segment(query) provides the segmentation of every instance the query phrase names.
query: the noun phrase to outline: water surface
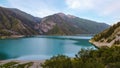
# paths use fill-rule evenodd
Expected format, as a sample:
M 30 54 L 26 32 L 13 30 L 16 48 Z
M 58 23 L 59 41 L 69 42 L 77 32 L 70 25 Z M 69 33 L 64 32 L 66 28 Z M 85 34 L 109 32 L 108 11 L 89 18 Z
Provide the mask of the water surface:
M 70 57 L 74 57 L 75 53 L 76 55 L 78 51 L 80 51 L 81 48 L 96 48 L 87 41 L 93 36 L 36 36 L 34 37 L 21 38 L 15 39 L 8 39 L 0 40 L 0 59 L 10 59 L 25 60 L 41 60 L 50 58 L 52 56 L 60 54 L 66 55 Z

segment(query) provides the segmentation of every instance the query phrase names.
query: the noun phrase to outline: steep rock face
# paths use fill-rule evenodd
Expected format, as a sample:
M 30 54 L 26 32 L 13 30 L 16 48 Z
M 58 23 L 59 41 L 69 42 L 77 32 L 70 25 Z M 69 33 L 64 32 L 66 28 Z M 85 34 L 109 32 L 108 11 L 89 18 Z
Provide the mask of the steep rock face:
M 97 22 L 84 19 L 80 18 L 70 15 L 66 15 L 62 13 L 59 13 L 52 15 L 41 19 L 41 23 L 39 24 L 39 28 L 40 28 L 43 34 L 52 35 L 50 34 L 57 35 L 68 35 L 83 34 L 95 34 L 100 32 L 105 29 L 109 27 L 109 25 L 103 23 L 99 23 Z
M 118 24 L 115 24 L 109 28 L 98 34 L 93 37 L 90 41 L 92 43 L 99 47 L 103 46 L 107 46 L 111 47 L 113 45 L 120 45 L 120 22 L 116 23 Z
M 68 18 L 63 14 L 61 13 L 58 14 L 55 14 L 44 18 L 41 20 L 40 27 L 44 34 L 51 35 L 51 34 L 56 35 L 66 35 L 77 34 L 75 33 L 77 29 L 78 31 L 79 35 L 81 31 L 82 34 L 82 30 L 80 30 L 74 27 L 74 25 L 70 24 L 71 23 L 65 20 L 66 19 Z M 76 29 L 75 31 L 73 30 Z
M 36 25 L 36 22 L 29 20 L 25 17 L 21 15 L 18 13 L 12 11 L 11 9 L 0 7 L 0 35 L 33 35 L 40 34 L 34 29 L 34 25 Z M 26 14 L 25 12 L 24 14 Z

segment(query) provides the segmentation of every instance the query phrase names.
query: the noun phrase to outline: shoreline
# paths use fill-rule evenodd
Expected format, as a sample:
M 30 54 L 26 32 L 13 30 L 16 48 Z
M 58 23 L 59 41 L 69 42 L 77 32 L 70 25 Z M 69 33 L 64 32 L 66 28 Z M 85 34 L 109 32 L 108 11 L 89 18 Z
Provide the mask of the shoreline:
M 5 39 L 14 38 L 18 38 L 27 37 L 24 35 L 13 35 L 9 36 L 0 36 L 0 39 Z
M 89 43 L 93 45 L 94 47 L 99 49 L 99 46 L 97 46 L 90 40 L 89 39 Z
M 82 34 L 78 34 L 80 35 L 17 35 L 5 36 L 0 36 L 0 39 L 10 39 L 14 38 L 12 39 L 17 38 L 29 37 L 40 36 L 92 36 L 94 34 L 86 34 L 88 35 L 84 34 L 86 35 Z
M 95 47 L 99 49 L 99 48 L 104 47 L 111 47 L 113 43 L 112 41 L 112 43 L 108 43 L 96 42 L 94 41 L 93 43 L 90 39 L 89 42 L 90 43 L 95 46 Z

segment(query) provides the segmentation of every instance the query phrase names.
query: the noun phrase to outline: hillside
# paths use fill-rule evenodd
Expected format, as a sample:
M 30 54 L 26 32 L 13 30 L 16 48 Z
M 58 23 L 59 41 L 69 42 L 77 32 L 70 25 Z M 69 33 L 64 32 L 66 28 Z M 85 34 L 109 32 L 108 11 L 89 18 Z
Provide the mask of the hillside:
M 100 23 L 93 21 L 89 20 L 76 17 L 71 15 L 67 15 L 63 13 L 56 13 L 58 14 L 51 15 L 41 19 L 41 22 L 39 27 L 41 30 L 43 34 L 50 35 L 68 35 L 83 34 L 95 34 L 100 32 L 109 27 L 110 26 L 104 23 Z
M 97 46 L 99 47 L 102 46 L 107 46 L 111 47 L 113 45 L 120 45 L 120 22 L 116 23 L 118 24 L 115 24 L 109 28 L 98 34 L 93 37 L 90 41 L 91 42 Z
M 12 8 L 7 8 L 12 11 L 21 17 L 25 18 L 30 21 L 33 22 L 39 23 L 41 18 L 35 17 L 22 11 L 18 9 Z
M 0 35 L 6 35 L 4 36 L 8 35 L 6 36 L 11 35 L 34 35 L 39 34 L 36 30 L 35 32 L 34 25 L 36 25 L 36 22 L 35 21 L 31 19 L 30 21 L 30 19 L 32 16 L 27 14 L 27 13 L 22 12 L 22 14 L 20 14 L 20 11 L 18 12 L 17 8 L 15 13 L 15 9 L 14 11 L 8 8 L 6 8 L 0 7 Z M 24 17 L 23 15 L 24 13 Z M 29 15 L 29 19 L 28 18 Z

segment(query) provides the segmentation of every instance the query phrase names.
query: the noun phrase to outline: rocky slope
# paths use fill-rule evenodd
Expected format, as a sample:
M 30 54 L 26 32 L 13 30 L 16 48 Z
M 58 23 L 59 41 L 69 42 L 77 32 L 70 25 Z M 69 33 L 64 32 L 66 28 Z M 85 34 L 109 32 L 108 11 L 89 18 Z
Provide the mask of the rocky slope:
M 93 21 L 80 18 L 70 15 L 66 15 L 63 13 L 56 13 L 58 14 L 51 15 L 41 19 L 41 23 L 39 24 L 39 28 L 40 28 L 43 34 L 50 35 L 69 35 L 84 34 L 95 34 L 100 32 L 105 29 L 109 27 L 110 26 L 104 23 L 100 23 Z
M 115 45 L 120 46 L 120 22 L 116 23 L 118 24 L 115 24 L 109 28 L 98 34 L 93 37 L 90 41 L 92 43 L 96 46 L 99 47 L 103 46 L 107 46 L 110 47 Z

